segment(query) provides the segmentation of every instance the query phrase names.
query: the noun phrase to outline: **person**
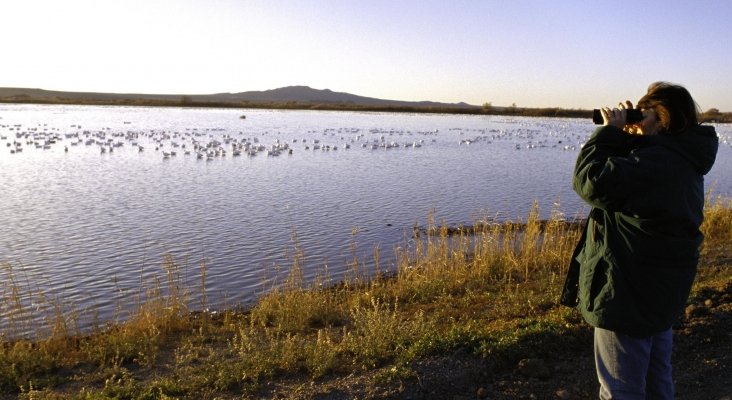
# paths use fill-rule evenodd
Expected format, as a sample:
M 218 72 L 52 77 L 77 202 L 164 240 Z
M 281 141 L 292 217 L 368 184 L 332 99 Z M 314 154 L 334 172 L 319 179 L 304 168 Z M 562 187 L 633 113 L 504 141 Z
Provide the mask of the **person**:
M 578 309 L 587 323 L 594 327 L 594 352 L 601 399 L 672 399 L 674 395 L 671 364 L 672 328 L 685 307 L 695 275 L 703 236 L 700 230 L 705 197 L 703 176 L 713 167 L 718 146 L 718 139 L 714 127 L 698 124 L 698 107 L 685 87 L 665 82 L 652 83 L 637 104 L 643 115 L 642 122 L 626 125 L 626 112 L 634 106 L 629 100 L 612 109 L 606 107 L 601 110 L 604 124 L 595 130 L 579 153 L 574 170 L 573 189 L 591 208 L 582 236 L 574 252 L 560 302 Z

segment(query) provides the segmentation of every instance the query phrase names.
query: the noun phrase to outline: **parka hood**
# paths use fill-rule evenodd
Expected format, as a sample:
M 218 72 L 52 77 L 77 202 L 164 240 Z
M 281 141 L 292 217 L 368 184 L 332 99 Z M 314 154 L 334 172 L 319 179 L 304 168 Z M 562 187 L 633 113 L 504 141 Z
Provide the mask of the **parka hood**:
M 697 172 L 703 175 L 707 174 L 711 169 L 715 161 L 719 143 L 714 127 L 706 125 L 698 125 L 678 135 L 669 135 L 649 136 L 647 137 L 652 143 L 666 147 L 676 152 L 689 161 Z

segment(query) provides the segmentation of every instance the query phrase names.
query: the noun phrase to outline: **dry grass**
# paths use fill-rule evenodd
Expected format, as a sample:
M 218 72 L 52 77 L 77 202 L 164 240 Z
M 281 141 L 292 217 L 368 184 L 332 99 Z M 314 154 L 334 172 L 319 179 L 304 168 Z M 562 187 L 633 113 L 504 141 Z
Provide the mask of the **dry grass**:
M 732 242 L 732 199 L 721 197 L 713 197 L 709 194 L 707 197 L 703 223 L 701 229 L 706 238 L 702 250 L 702 255 L 707 256 L 724 251 Z
M 410 376 L 410 364 L 423 357 L 461 349 L 480 354 L 496 363 L 548 351 L 563 343 L 544 339 L 548 335 L 569 339 L 581 323 L 573 311 L 556 305 L 566 270 L 566 264 L 579 235 L 578 224 L 565 220 L 557 210 L 548 221 L 541 221 L 536 205 L 524 220 L 499 224 L 484 220 L 458 230 L 431 222 L 412 249 L 397 249 L 395 270 L 380 270 L 368 279 L 363 262 L 354 257 L 347 280 L 334 285 L 326 274 L 310 283 L 302 279 L 302 249 L 296 249 L 289 276 L 245 312 L 191 312 L 188 291 L 180 287 L 180 268 L 171 255 L 165 258 L 158 282 L 145 290 L 146 296 L 127 317 L 89 334 L 79 332 L 74 321 L 78 314 L 68 312 L 59 301 L 48 301 L 43 314 L 28 307 L 40 300 L 9 264 L 5 266 L 1 309 L 5 317 L 0 345 L 0 392 L 13 393 L 25 398 L 212 398 L 222 395 L 255 393 L 273 379 L 297 376 L 314 379 L 331 374 L 348 374 L 380 369 L 382 379 L 400 379 Z M 732 201 L 724 199 L 709 200 L 703 229 L 707 239 L 703 254 L 725 250 L 732 236 Z M 194 307 L 206 306 L 206 266 L 201 264 L 201 302 Z M 30 332 L 34 323 L 44 319 L 48 322 L 27 339 L 9 339 Z M 379 264 L 380 250 L 374 250 L 375 264 Z

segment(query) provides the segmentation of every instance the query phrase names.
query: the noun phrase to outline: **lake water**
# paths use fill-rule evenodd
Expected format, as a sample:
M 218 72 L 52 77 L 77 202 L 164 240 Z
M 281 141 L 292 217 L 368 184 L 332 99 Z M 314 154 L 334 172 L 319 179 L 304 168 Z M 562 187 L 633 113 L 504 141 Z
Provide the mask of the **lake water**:
M 303 250 L 306 278 L 327 269 L 333 280 L 342 276 L 354 255 L 368 264 L 377 245 L 386 263 L 396 246 L 409 246 L 413 225 L 425 226 L 429 214 L 451 225 L 468 224 L 481 218 L 524 219 L 535 199 L 546 217 L 557 202 L 569 219 L 587 210 L 571 189 L 571 173 L 579 148 L 595 127 L 587 120 L 417 114 L 168 108 L 0 105 L 0 259 L 3 297 L 8 295 L 10 271 L 25 290 L 62 301 L 75 309 L 94 309 L 101 319 L 111 318 L 119 307 L 129 303 L 154 276 L 159 276 L 164 254 L 171 254 L 182 266 L 183 281 L 196 288 L 199 262 L 206 259 L 208 300 L 212 309 L 250 303 L 290 267 L 296 244 Z M 731 126 L 717 126 L 722 143 L 717 163 L 706 179 L 719 195 L 732 196 Z

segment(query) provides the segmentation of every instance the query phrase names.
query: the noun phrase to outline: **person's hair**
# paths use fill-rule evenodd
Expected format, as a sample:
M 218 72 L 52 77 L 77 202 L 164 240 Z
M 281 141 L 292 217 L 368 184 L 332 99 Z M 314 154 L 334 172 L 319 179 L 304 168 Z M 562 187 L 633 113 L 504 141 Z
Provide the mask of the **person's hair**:
M 687 129 L 698 124 L 698 120 L 697 116 L 699 112 L 698 106 L 686 88 L 679 85 L 673 84 L 666 82 L 655 82 L 649 86 L 646 94 L 637 102 L 637 107 L 643 109 L 653 109 L 657 116 L 661 131 L 659 133 L 671 134 L 675 135 L 683 132 Z

